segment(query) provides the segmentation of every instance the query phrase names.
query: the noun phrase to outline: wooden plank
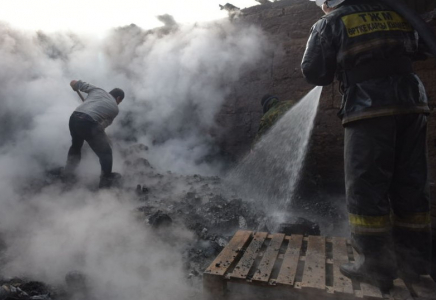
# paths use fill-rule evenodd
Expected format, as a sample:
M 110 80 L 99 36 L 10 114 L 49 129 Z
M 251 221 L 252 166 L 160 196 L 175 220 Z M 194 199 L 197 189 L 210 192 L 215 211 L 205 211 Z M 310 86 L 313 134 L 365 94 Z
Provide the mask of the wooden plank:
M 419 283 L 417 284 L 412 284 L 412 287 L 418 297 L 416 300 L 425 300 L 436 299 L 436 284 L 433 280 L 429 275 L 420 275 L 421 279 Z
M 260 263 L 258 268 L 255 273 L 253 277 L 253 281 L 258 281 L 263 283 L 267 283 L 269 281 L 271 274 L 273 268 L 276 260 L 279 253 L 280 248 L 285 236 L 284 234 L 274 234 L 270 243 Z
M 388 299 L 397 300 L 414 300 L 410 293 L 410 292 L 402 279 L 398 278 L 399 279 L 394 280 L 394 286 L 390 291 L 390 298 Z
M 308 240 L 308 244 L 306 254 L 306 259 L 304 269 L 303 276 L 301 284 L 302 288 L 312 288 L 324 290 L 326 289 L 326 281 L 325 258 L 325 237 L 319 236 L 309 236 Z
M 343 275 L 340 271 L 340 267 L 341 265 L 349 262 L 348 255 L 347 246 L 347 242 L 345 238 L 334 237 L 332 241 L 333 263 L 333 288 L 335 293 L 355 294 L 354 292 L 351 279 Z
M 219 276 L 223 276 L 228 269 L 234 261 L 238 256 L 242 256 L 241 249 L 245 247 L 248 243 L 252 235 L 252 231 L 244 231 L 240 230 L 236 232 L 236 233 L 225 248 L 221 252 L 218 256 L 206 270 L 205 273 L 207 273 Z
M 224 299 L 228 279 L 235 279 L 235 283 L 241 279 L 245 279 L 252 269 L 256 259 L 261 259 L 258 270 L 253 279 L 252 283 L 279 285 L 290 287 L 298 293 L 302 292 L 312 299 L 357 299 L 383 299 L 383 296 L 387 299 L 394 300 L 436 300 L 436 283 L 428 276 L 421 276 L 421 283 L 411 286 L 407 285 L 400 279 L 394 280 L 394 288 L 390 291 L 389 295 L 382 295 L 378 288 L 367 283 L 359 282 L 360 289 L 353 291 L 353 286 L 348 278 L 344 277 L 346 284 L 342 281 L 337 282 L 337 277 L 340 276 L 339 266 L 348 261 L 347 242 L 344 238 L 333 238 L 328 240 L 332 245 L 332 258 L 330 262 L 333 266 L 333 287 L 325 286 L 326 280 L 325 268 L 326 262 L 326 237 L 310 236 L 305 238 L 300 235 L 286 236 L 282 234 L 254 233 L 250 231 L 238 231 L 227 245 L 205 272 L 203 278 L 203 291 L 206 299 Z M 301 282 L 294 282 L 299 261 L 304 264 L 303 278 Z M 271 273 L 276 274 L 273 269 L 278 257 L 282 262 L 277 279 L 271 278 Z M 258 253 L 268 236 L 272 238 L 266 252 Z M 307 242 L 307 250 L 304 257 L 300 256 L 304 238 Z M 279 253 L 284 240 L 289 241 L 285 254 Z M 358 261 L 358 254 L 353 250 L 353 257 Z M 240 250 L 246 248 L 245 252 Z M 233 270 L 233 274 L 228 272 Z
M 379 288 L 376 287 L 368 283 L 362 282 L 360 282 L 360 286 L 362 293 L 363 298 L 366 299 L 383 299 L 383 296 Z M 353 256 L 355 263 L 358 259 L 358 257 L 359 255 L 353 247 Z
M 286 285 L 293 285 L 295 278 L 298 264 L 302 245 L 303 239 L 303 235 L 292 235 L 289 240 L 289 242 L 283 261 L 276 283 Z
M 355 298 L 360 298 L 358 299 L 363 298 L 362 291 L 360 290 L 355 290 L 354 292 Z
M 245 279 L 247 276 L 258 254 L 258 252 L 262 246 L 268 234 L 269 233 L 263 232 L 258 232 L 254 235 L 253 239 L 242 257 L 236 266 L 234 270 L 230 275 L 230 279 L 231 278 Z

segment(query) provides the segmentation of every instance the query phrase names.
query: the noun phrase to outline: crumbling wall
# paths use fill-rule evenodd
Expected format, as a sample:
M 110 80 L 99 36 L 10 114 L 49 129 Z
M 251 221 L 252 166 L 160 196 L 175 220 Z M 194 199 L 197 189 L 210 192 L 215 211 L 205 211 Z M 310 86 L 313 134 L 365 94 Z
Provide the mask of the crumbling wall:
M 300 65 L 311 26 L 323 15 L 322 11 L 312 2 L 305 0 L 285 0 L 252 7 L 242 10 L 241 21 L 260 26 L 270 38 L 272 47 L 269 59 L 262 64 L 255 73 L 245 74 L 244 79 L 235 84 L 233 94 L 227 99 L 226 104 L 218 118 L 223 126 L 227 130 L 222 139 L 222 149 L 232 157 L 238 158 L 247 152 L 255 135 L 262 115 L 260 103 L 261 96 L 267 93 L 276 95 L 281 99 L 299 99 L 308 93 L 314 86 L 307 84 L 301 73 Z M 336 115 L 340 105 L 340 98 L 337 83 L 324 87 L 317 117 L 315 123 L 312 140 L 307 158 L 306 165 L 316 183 L 331 186 L 330 182 L 334 182 L 338 186 L 342 186 L 343 176 L 343 131 L 340 121 Z

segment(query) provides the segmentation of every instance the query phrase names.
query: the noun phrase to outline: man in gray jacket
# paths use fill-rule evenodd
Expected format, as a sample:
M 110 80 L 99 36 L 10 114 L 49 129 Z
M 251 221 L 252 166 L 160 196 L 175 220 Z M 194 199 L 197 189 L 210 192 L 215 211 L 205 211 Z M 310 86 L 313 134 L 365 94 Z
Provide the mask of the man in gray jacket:
M 74 91 L 80 91 L 88 94 L 81 105 L 78 106 L 71 116 L 69 122 L 69 127 L 72 138 L 72 144 L 69 150 L 65 171 L 66 176 L 72 176 L 81 159 L 81 149 L 85 140 L 99 158 L 101 166 L 100 188 L 109 187 L 113 179 L 121 175 L 112 172 L 112 166 L 113 160 L 112 155 L 112 151 L 109 140 L 104 130 L 111 124 L 119 112 L 118 106 L 124 98 L 124 91 L 118 88 L 113 89 L 109 93 L 102 89 L 80 80 L 72 80 L 70 85 Z

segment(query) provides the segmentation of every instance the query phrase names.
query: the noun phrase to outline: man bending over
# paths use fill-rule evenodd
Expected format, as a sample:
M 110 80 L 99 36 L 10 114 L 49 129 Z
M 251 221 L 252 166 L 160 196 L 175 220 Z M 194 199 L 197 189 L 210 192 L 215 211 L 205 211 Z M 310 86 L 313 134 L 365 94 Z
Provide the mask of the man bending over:
M 99 158 L 101 167 L 100 188 L 105 188 L 109 187 L 113 179 L 121 175 L 112 172 L 112 163 L 113 165 L 112 150 L 107 136 L 104 129 L 111 124 L 119 112 L 118 106 L 124 98 L 124 91 L 118 88 L 114 88 L 109 93 L 102 89 L 80 80 L 72 80 L 70 84 L 74 91 L 80 91 L 88 94 L 85 100 L 82 98 L 83 102 L 72 114 L 69 121 L 69 127 L 72 138 L 72 144 L 69 150 L 65 171 L 67 177 L 72 177 L 81 159 L 81 151 L 84 141 L 86 141 Z

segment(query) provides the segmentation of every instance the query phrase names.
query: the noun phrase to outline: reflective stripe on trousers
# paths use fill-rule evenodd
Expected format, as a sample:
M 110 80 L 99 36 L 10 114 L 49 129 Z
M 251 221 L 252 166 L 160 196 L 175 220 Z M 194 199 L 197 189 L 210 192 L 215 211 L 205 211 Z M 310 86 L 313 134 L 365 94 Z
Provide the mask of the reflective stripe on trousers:
M 392 227 L 397 227 L 404 230 L 419 231 L 429 231 L 431 222 L 429 212 L 425 213 L 412 213 L 401 217 L 394 214 L 382 216 L 366 216 L 353 214 L 349 214 L 349 220 L 352 234 L 384 234 L 389 233 L 392 229 Z

